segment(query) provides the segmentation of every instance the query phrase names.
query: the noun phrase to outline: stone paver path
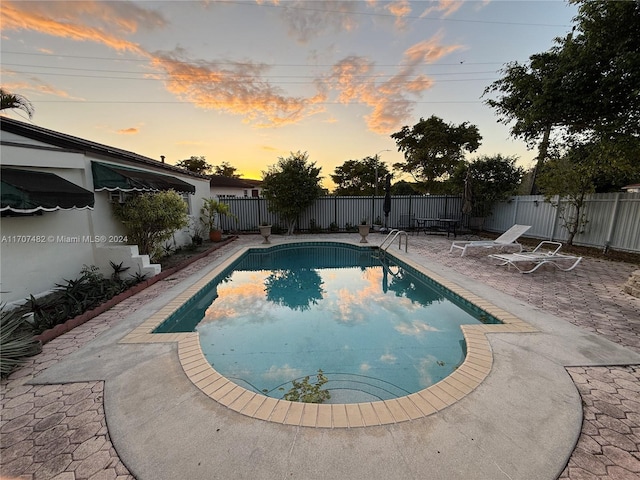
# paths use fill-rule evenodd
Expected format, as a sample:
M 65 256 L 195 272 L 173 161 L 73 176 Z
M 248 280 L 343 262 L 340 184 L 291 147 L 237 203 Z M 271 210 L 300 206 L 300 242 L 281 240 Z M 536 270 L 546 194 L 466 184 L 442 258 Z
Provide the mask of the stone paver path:
M 627 367 L 592 367 L 588 368 L 572 367 L 567 369 L 574 381 L 582 397 L 584 416 L 582 430 L 578 443 L 565 470 L 559 479 L 597 479 L 636 480 L 640 479 L 640 367 L 636 366 Z
M 88 382 L 58 385 L 29 385 L 29 381 L 40 372 L 83 345 L 174 285 L 224 255 L 233 247 L 224 247 L 121 303 L 105 313 L 44 345 L 42 352 L 0 384 L 0 472 L 2 479 L 41 479 L 70 480 L 129 479 L 134 478 L 119 459 L 110 441 L 103 411 L 103 382 Z M 574 272 L 564 272 L 543 268 L 531 275 L 524 275 L 495 266 L 483 253 L 462 258 L 448 253 L 450 242 L 441 237 L 422 236 L 410 236 L 410 249 L 420 252 L 427 261 L 431 259 L 460 273 L 616 342 L 640 352 L 640 300 L 622 292 L 622 286 L 637 265 L 586 258 Z M 612 366 L 608 367 L 572 367 L 568 369 L 583 399 L 584 421 L 581 436 L 567 467 L 559 478 L 563 480 L 593 479 L 598 480 L 640 480 L 640 366 Z M 257 235 L 239 238 L 236 243 L 257 243 Z

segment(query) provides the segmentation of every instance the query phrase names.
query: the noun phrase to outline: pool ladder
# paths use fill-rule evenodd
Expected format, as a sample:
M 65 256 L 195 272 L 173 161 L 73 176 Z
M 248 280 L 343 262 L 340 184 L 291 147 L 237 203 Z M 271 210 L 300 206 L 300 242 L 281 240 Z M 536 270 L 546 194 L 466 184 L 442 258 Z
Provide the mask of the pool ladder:
M 390 245 L 394 242 L 397 237 L 399 242 L 398 244 L 398 248 L 401 249 L 403 236 L 405 240 L 405 252 L 408 252 L 408 236 L 407 232 L 400 230 L 396 229 L 392 229 L 385 238 L 379 247 L 381 251 L 382 250 L 386 252 Z

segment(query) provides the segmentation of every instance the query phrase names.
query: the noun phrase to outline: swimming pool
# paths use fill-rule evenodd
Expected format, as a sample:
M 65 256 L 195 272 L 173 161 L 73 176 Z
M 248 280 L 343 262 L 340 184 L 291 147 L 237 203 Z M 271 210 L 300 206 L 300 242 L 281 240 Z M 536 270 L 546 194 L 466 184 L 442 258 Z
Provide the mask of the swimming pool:
M 501 323 L 492 316 L 398 259 L 374 249 L 334 242 L 306 242 L 248 250 L 202 287 L 155 329 L 154 333 L 197 332 L 204 355 L 217 371 L 244 389 L 279 399 L 290 389 L 292 380 L 313 375 L 321 368 L 329 381 L 325 386 L 331 393 L 330 403 L 355 403 L 396 398 L 422 390 L 450 375 L 465 360 L 466 348 L 460 325 Z

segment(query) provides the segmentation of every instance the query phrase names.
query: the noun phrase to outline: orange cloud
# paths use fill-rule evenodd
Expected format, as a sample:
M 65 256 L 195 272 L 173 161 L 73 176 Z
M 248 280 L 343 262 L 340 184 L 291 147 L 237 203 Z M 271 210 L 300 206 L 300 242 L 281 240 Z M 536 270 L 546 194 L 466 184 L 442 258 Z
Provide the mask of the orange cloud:
M 244 116 L 247 122 L 251 122 L 260 127 L 278 126 L 297 122 L 322 110 L 319 104 L 326 100 L 325 93 L 319 93 L 309 98 L 286 96 L 282 91 L 264 79 L 264 75 L 270 67 L 264 64 L 249 62 L 224 62 L 194 61 L 185 59 L 182 51 L 178 50 L 174 53 L 158 53 L 153 57 L 152 64 L 166 73 L 165 85 L 170 92 L 202 108 L 219 110 Z
M 402 64 L 397 73 L 384 81 L 380 75 L 374 75 L 375 64 L 366 58 L 355 56 L 349 56 L 334 65 L 332 72 L 325 82 L 328 87 L 339 91 L 339 101 L 344 103 L 357 102 L 364 103 L 372 108 L 372 112 L 365 117 L 369 128 L 374 132 L 385 134 L 397 128 L 411 115 L 415 102 L 408 95 L 417 96 L 432 87 L 434 82 L 426 75 L 419 73 L 419 69 L 426 64 L 434 62 L 446 55 L 461 48 L 461 45 L 442 45 L 440 34 L 434 37 L 414 45 L 405 51 Z
M 409 16 L 412 10 L 408 0 L 395 0 L 387 5 L 386 8 L 390 13 L 396 17 L 395 24 L 398 29 L 404 29 L 406 25 L 403 17 Z
M 439 0 L 435 6 L 431 6 L 424 10 L 420 16 L 422 18 L 433 12 L 442 12 L 445 17 L 450 15 L 459 9 L 463 4 L 463 0 Z
M 16 82 L 4 82 L 3 85 L 8 91 L 12 91 L 26 93 L 31 92 L 42 93 L 68 99 L 79 100 L 85 100 L 81 98 L 73 96 L 64 90 L 58 89 L 42 81 L 36 77 L 30 77 L 29 79 L 32 83 L 26 81 Z M 2 73 L 4 77 L 15 75 L 15 72 L 7 69 L 3 69 Z
M 150 28 L 166 25 L 164 19 L 158 14 L 141 8 L 129 2 L 64 1 L 56 2 L 17 2 L 5 0 L 0 11 L 1 27 L 3 31 L 20 30 L 29 30 L 48 35 L 79 41 L 90 41 L 102 44 L 118 51 L 129 51 L 143 55 L 147 54 L 138 45 L 110 33 L 114 31 L 127 34 L 134 33 L 140 24 Z
M 135 127 L 131 127 L 129 128 L 121 129 L 116 132 L 119 134 L 130 135 L 139 133 L 139 129 Z

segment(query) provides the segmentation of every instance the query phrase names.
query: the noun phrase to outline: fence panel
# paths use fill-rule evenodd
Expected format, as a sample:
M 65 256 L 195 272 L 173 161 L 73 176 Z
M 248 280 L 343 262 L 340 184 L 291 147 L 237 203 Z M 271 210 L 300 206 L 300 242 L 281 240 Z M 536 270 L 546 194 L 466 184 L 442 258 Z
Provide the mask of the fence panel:
M 611 193 L 607 194 L 596 194 L 588 196 L 584 212 L 588 220 L 583 232 L 576 235 L 574 244 L 640 252 L 640 193 Z M 514 196 L 496 205 L 491 216 L 485 220 L 484 230 L 503 233 L 515 223 L 533 226 L 525 236 L 543 239 L 549 239 L 566 242 L 568 234 L 558 209 L 538 195 Z M 364 218 L 369 223 L 379 218 L 383 223 L 385 219 L 383 210 L 384 196 L 355 196 L 322 196 L 298 218 L 298 230 L 307 231 L 314 227 L 327 231 L 333 225 L 341 231 L 357 226 Z M 410 196 L 392 196 L 387 226 L 391 228 L 409 228 L 408 219 L 423 218 L 461 218 L 462 200 L 460 196 L 437 195 Z M 230 205 L 231 212 L 239 218 L 226 217 L 221 219 L 222 228 L 226 230 L 255 231 L 262 221 L 285 227 L 285 222 L 276 214 L 269 212 L 266 198 L 229 198 L 222 200 Z M 573 215 L 574 209 L 562 200 L 559 205 L 566 210 L 566 215 Z M 559 203 L 556 197 L 552 203 Z
M 587 196 L 584 212 L 588 221 L 583 231 L 577 234 L 574 239 L 574 244 L 578 245 L 617 249 L 636 252 L 640 252 L 640 193 L 601 193 Z M 535 238 L 548 239 L 564 242 L 568 241 L 568 231 L 564 226 L 560 211 L 549 202 L 545 202 L 543 196 L 517 196 L 496 205 L 491 216 L 486 219 L 484 226 L 487 231 L 502 232 L 515 223 L 533 226 L 525 235 Z M 565 217 L 575 215 L 575 208 L 561 199 L 560 206 L 564 211 Z M 552 199 L 552 203 L 558 204 L 557 197 Z

